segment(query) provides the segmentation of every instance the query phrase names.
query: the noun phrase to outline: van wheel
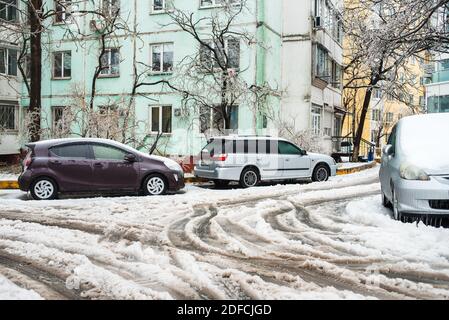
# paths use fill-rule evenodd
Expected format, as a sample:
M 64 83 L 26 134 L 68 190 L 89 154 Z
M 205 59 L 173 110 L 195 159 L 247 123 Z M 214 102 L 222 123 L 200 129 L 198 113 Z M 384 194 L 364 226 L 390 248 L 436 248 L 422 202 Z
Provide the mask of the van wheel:
M 230 182 L 231 181 L 223 180 L 215 180 L 213 181 L 216 188 L 223 188 L 228 186 Z
M 154 196 L 167 194 L 166 193 L 168 188 L 167 183 L 163 176 L 162 176 L 158 174 L 152 174 L 146 178 L 143 186 L 143 190 L 145 195 L 150 195 Z
M 40 178 L 33 182 L 33 183 L 30 190 L 31 195 L 34 200 L 52 200 L 57 198 L 58 193 L 58 189 L 57 185 L 52 179 L 48 178 Z
M 328 169 L 325 165 L 321 164 L 320 164 L 316 166 L 313 172 L 312 179 L 315 182 L 323 182 L 328 181 L 330 174 Z
M 244 188 L 248 188 L 257 186 L 260 180 L 259 175 L 256 169 L 251 167 L 244 169 L 241 175 L 240 182 L 240 186 Z

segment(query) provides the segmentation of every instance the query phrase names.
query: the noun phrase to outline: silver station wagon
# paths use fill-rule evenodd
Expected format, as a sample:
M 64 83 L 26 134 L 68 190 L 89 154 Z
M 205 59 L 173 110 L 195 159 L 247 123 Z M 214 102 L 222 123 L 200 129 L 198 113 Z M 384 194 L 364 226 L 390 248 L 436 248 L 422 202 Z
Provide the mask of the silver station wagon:
M 325 155 L 308 153 L 289 141 L 280 138 L 264 137 L 228 136 L 212 138 L 201 153 L 199 162 L 195 168 L 194 173 L 196 177 L 203 178 L 213 181 L 218 186 L 224 186 L 233 181 L 238 181 L 242 187 L 246 188 L 256 186 L 262 181 L 287 180 L 311 180 L 319 182 L 323 182 L 336 175 L 337 166 L 333 158 Z

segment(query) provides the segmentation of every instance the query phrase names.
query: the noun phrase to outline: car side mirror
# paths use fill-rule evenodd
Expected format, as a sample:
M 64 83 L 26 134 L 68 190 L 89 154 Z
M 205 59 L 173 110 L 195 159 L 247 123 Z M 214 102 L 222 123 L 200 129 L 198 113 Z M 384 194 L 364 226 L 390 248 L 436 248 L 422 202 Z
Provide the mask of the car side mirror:
M 386 145 L 383 149 L 383 154 L 388 157 L 393 156 L 394 156 L 394 149 L 392 145 Z
M 303 150 L 301 150 L 301 156 L 307 156 L 308 155 L 307 151 Z
M 137 161 L 137 157 L 133 154 L 127 154 L 126 156 L 125 154 L 124 160 L 128 162 L 132 163 Z

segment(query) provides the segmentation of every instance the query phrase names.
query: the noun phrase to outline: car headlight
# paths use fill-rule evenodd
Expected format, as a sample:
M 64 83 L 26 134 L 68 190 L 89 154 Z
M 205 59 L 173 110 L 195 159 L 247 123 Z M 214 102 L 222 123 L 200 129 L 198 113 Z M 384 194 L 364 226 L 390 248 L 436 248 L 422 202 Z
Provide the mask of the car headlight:
M 165 159 L 167 160 L 164 160 L 164 165 L 168 167 L 171 170 L 181 172 L 183 171 L 181 166 L 176 162 L 172 160 L 168 159 Z
M 400 166 L 400 177 L 406 180 L 413 180 L 428 181 L 431 179 L 430 178 L 425 171 L 418 167 L 410 164 L 405 164 Z

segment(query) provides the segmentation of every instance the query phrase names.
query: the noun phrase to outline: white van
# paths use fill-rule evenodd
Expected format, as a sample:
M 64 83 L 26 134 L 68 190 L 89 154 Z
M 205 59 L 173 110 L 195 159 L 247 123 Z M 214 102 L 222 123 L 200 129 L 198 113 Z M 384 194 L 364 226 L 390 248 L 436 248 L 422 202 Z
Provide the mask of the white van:
M 284 139 L 267 137 L 227 136 L 212 138 L 202 151 L 199 162 L 195 168 L 194 173 L 196 177 L 212 180 L 217 185 L 222 186 L 227 184 L 231 181 L 238 181 L 243 188 L 254 187 L 261 181 L 284 180 L 311 180 L 319 182 L 327 181 L 329 177 L 336 175 L 337 165 L 333 158 L 325 155 L 308 153 L 292 143 Z

